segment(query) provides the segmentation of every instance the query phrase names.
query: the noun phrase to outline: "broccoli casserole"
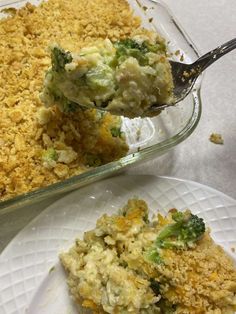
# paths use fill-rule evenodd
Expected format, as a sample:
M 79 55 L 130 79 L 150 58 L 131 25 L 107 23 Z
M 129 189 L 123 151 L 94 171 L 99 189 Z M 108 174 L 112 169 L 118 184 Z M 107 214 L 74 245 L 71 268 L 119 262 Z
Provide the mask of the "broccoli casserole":
M 48 0 L 36 7 L 28 3 L 25 7 L 18 10 L 10 10 L 11 15 L 0 20 L 0 55 L 1 59 L 0 74 L 1 81 L 0 88 L 1 113 L 0 114 L 0 199 L 4 200 L 59 181 L 81 173 L 94 166 L 100 165 L 120 158 L 126 154 L 128 150 L 124 135 L 121 131 L 121 123 L 120 118 L 94 110 L 78 110 L 77 115 L 65 115 L 55 107 L 46 109 L 40 100 L 39 95 L 42 91 L 45 72 L 50 65 L 50 54 L 47 48 L 55 42 L 66 50 L 75 52 L 99 40 L 107 39 L 114 42 L 136 35 L 141 32 L 140 25 L 140 18 L 135 16 L 125 0 Z
M 83 47 L 78 53 L 72 53 L 64 50 L 56 45 L 51 47 L 52 67 L 48 70 L 46 74 L 43 93 L 41 95 L 41 100 L 48 106 L 58 105 L 61 111 L 68 113 L 76 111 L 79 105 L 86 108 L 95 107 L 101 108 L 108 111 L 113 114 L 126 116 L 130 118 L 149 115 L 149 109 L 154 105 L 171 103 L 173 96 L 173 83 L 170 64 L 166 56 L 166 47 L 163 38 L 152 32 L 117 41 L 113 43 L 108 39 L 96 43 L 87 47 Z
M 131 199 L 119 213 L 111 216 L 105 215 L 98 219 L 95 229 L 85 233 L 83 240 L 77 239 L 74 246 L 67 252 L 60 255 L 61 261 L 68 275 L 68 284 L 75 302 L 94 313 L 150 313 L 213 314 L 233 314 L 236 309 L 236 271 L 233 260 L 212 240 L 203 220 L 189 211 L 180 212 L 173 208 L 165 217 L 159 213 L 150 222 L 148 218 L 148 209 L 146 204 L 143 200 Z

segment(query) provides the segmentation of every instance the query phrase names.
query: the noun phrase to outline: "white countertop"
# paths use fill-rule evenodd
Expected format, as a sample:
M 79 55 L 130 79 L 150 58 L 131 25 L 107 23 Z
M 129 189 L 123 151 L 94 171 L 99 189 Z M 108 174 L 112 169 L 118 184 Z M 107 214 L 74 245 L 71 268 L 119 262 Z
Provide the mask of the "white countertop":
M 150 174 L 170 176 L 196 181 L 210 186 L 223 192 L 236 199 L 236 103 L 234 94 L 236 85 L 236 50 L 221 59 L 206 71 L 203 81 L 202 88 L 202 95 L 203 111 L 201 120 L 196 130 L 187 140 L 165 155 L 127 170 L 127 174 Z M 236 37 L 236 0 L 164 0 L 190 36 L 202 54 L 235 37 Z M 48 201 L 32 205 L 21 210 L 21 218 L 19 222 L 10 214 L 5 221 L 6 216 L 0 217 L 1 233 L 5 237 L 0 237 L 0 251 L 14 235 L 19 230 L 38 213 L 54 200 L 48 200 Z M 208 141 L 209 136 L 211 132 L 222 133 L 225 143 L 224 145 L 216 145 Z

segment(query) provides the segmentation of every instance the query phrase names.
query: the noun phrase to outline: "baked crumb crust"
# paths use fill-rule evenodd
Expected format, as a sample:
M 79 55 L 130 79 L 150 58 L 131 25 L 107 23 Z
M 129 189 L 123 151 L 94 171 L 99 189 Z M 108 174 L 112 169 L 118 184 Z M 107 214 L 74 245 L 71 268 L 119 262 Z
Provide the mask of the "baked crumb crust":
M 38 8 L 29 4 L 17 11 L 12 11 L 10 16 L 0 21 L 0 99 L 1 103 L 0 122 L 0 196 L 2 200 L 60 181 L 87 170 L 92 158 L 92 166 L 102 164 L 119 158 L 125 155 L 128 149 L 124 137 L 113 137 L 110 131 L 112 126 L 119 124 L 118 118 L 114 118 L 108 114 L 102 119 L 96 111 L 82 111 L 74 117 L 64 115 L 55 109 L 41 112 L 42 104 L 39 99 L 39 94 L 41 90 L 45 71 L 50 66 L 50 59 L 47 47 L 54 42 L 71 51 L 76 51 L 94 40 L 108 38 L 114 41 L 128 36 L 140 27 L 140 19 L 134 16 L 127 2 L 123 0 L 51 0 L 43 2 Z M 51 147 L 70 155 L 69 159 L 59 162 L 52 168 L 48 168 L 43 165 L 42 158 L 43 152 Z

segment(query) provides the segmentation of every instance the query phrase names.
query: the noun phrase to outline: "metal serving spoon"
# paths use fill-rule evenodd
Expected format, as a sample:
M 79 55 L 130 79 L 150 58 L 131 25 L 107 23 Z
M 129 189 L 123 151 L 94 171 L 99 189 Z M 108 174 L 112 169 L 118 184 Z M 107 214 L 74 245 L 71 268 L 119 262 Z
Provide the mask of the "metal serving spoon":
M 211 51 L 207 53 L 191 64 L 186 64 L 173 61 L 170 61 L 174 83 L 174 102 L 168 104 L 158 105 L 154 105 L 148 109 L 148 112 L 154 115 L 160 111 L 166 108 L 174 105 L 182 100 L 189 94 L 193 87 L 195 82 L 200 74 L 208 67 L 224 55 L 236 48 L 236 38 L 231 40 Z

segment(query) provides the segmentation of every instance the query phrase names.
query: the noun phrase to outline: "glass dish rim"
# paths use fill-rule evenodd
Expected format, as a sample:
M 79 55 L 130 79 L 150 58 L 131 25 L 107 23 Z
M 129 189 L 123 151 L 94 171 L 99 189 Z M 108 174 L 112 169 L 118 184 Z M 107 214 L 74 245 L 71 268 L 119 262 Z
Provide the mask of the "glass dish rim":
M 202 110 L 202 104 L 200 92 L 201 92 L 201 81 L 202 75 L 197 80 L 194 88 L 190 95 L 192 96 L 193 106 L 193 110 L 190 119 L 180 131 L 172 137 L 159 143 L 158 143 L 134 153 L 129 153 L 127 156 L 123 157 L 116 161 L 110 162 L 106 164 L 89 170 L 85 172 L 56 183 L 19 195 L 3 201 L 0 200 L 0 215 L 4 214 L 13 210 L 18 207 L 39 201 L 50 197 L 57 194 L 68 192 L 80 187 L 107 177 L 128 166 L 135 163 L 135 162 L 147 160 L 150 156 L 159 155 L 169 150 L 182 142 L 191 135 L 197 126 L 201 116 Z M 191 39 L 181 25 L 178 20 L 172 13 L 168 6 L 161 0 L 148 0 L 155 5 L 159 5 L 165 10 L 179 31 L 193 50 L 197 57 L 199 57 L 199 52 Z M 0 7 L 7 6 L 19 3 L 26 2 L 25 0 L 6 0 L 5 4 L 1 4 Z

